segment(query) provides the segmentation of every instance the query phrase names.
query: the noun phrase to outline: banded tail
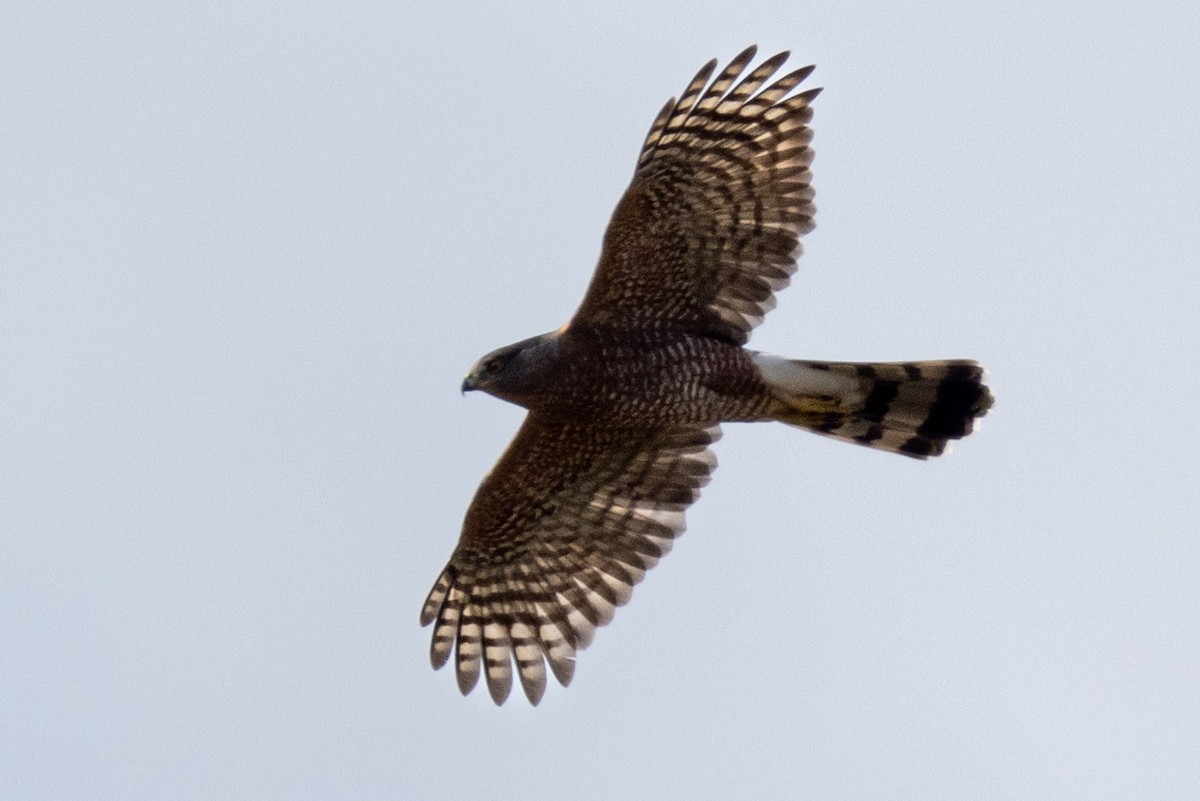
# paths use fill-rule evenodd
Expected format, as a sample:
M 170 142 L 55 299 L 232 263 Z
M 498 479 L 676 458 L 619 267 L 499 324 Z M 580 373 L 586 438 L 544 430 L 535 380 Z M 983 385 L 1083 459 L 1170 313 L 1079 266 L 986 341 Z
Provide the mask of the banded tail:
M 841 440 L 922 459 L 942 454 L 950 440 L 962 438 L 973 431 L 975 419 L 986 413 L 994 398 L 983 381 L 985 370 L 973 361 L 955 360 L 897 363 L 846 363 L 791 360 L 757 353 L 752 357 L 773 394 L 769 417 Z

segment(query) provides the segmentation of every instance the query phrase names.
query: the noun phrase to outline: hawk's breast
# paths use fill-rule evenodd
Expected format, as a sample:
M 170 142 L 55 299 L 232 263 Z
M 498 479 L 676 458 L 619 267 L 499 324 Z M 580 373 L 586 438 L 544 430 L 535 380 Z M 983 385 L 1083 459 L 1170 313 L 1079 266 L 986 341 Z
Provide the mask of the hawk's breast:
M 769 393 L 748 353 L 738 346 L 703 337 L 667 331 L 639 330 L 573 325 L 561 334 L 560 365 L 539 408 L 574 418 L 606 418 L 622 424 L 678 424 L 757 418 L 769 403 Z

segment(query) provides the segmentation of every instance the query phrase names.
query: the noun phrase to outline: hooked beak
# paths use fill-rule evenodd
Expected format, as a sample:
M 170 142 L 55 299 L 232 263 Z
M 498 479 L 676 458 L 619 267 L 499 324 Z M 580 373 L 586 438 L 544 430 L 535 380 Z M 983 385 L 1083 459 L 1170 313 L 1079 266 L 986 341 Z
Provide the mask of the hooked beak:
M 464 379 L 461 386 L 461 392 L 464 396 L 468 391 L 472 391 L 478 389 L 478 383 L 473 373 L 467 375 Z

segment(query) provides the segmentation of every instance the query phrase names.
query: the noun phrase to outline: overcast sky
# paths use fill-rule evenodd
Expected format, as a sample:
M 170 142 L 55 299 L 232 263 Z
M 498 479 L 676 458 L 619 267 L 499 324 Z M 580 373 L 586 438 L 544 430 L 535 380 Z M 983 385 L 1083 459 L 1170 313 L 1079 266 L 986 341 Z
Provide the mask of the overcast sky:
M 1136 3 L 633 3 L 566 11 L 535 4 L 316 4 L 8 3 L 0 16 L 0 797 L 16 799 L 826 798 L 835 799 L 1193 799 L 1200 795 L 1200 465 L 1197 241 L 1200 237 L 1200 6 L 1149 0 Z M 980 430 L 943 459 L 922 464 L 773 425 L 727 426 L 713 483 L 690 513 L 688 533 L 582 656 L 571 688 L 551 687 L 536 710 L 517 694 L 499 710 L 482 690 L 462 699 L 450 671 L 432 672 L 417 611 L 453 547 L 471 494 L 520 423 L 521 410 L 480 394 L 459 397 L 461 375 L 484 352 L 564 323 L 584 293 L 607 221 L 655 112 L 712 56 L 727 61 L 750 42 L 816 66 L 815 183 L 819 213 L 796 279 L 751 345 L 784 356 L 851 360 L 973 357 L 989 367 L 998 402 Z

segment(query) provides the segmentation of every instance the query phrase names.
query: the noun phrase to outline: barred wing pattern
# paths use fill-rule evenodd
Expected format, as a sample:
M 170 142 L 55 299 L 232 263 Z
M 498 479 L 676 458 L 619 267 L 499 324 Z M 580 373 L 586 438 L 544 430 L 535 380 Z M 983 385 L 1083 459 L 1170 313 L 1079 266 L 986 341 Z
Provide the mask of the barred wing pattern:
M 786 286 L 795 270 L 800 236 L 812 229 L 814 210 L 811 185 L 811 102 L 820 89 L 788 95 L 814 68 L 801 68 L 762 88 L 788 58 L 786 51 L 767 60 L 734 85 L 757 52 L 752 45 L 709 82 L 717 63 L 712 60 L 693 78 L 679 101 L 669 100 L 651 127 L 632 181 L 610 221 L 598 268 L 576 318 L 591 323 L 630 327 L 675 326 L 678 330 L 742 345 L 774 304 L 774 293 Z
M 610 621 L 616 607 L 628 602 L 632 590 L 684 529 L 684 510 L 694 501 L 717 463 L 708 446 L 721 435 L 718 425 L 649 430 L 547 420 L 532 411 L 503 456 L 483 482 L 467 514 L 463 534 L 451 560 L 433 587 L 420 615 L 422 626 L 436 622 L 430 656 L 435 669 L 446 665 L 454 648 L 458 685 L 463 694 L 471 692 L 483 671 L 492 700 L 501 705 L 511 690 L 514 658 L 525 695 L 536 705 L 546 688 L 546 662 L 561 685 L 570 684 L 576 652 L 588 646 L 597 627 Z

